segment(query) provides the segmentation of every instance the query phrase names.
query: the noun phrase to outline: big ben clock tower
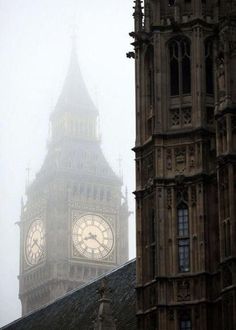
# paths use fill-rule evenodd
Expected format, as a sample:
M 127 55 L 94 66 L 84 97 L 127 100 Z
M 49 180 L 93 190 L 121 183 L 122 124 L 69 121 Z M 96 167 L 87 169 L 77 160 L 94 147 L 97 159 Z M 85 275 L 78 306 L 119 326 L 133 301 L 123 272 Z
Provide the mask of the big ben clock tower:
M 123 184 L 110 167 L 102 152 L 97 130 L 97 123 L 98 113 L 89 95 L 80 72 L 75 47 L 73 47 L 68 71 L 62 91 L 51 117 L 51 137 L 46 157 L 42 167 L 34 181 L 27 189 L 27 202 L 22 204 L 20 227 L 20 273 L 19 277 L 20 287 L 19 297 L 21 301 L 23 315 L 43 305 L 52 301 L 70 290 L 79 286 L 127 261 L 128 257 L 128 215 L 127 196 L 123 196 L 121 189 Z

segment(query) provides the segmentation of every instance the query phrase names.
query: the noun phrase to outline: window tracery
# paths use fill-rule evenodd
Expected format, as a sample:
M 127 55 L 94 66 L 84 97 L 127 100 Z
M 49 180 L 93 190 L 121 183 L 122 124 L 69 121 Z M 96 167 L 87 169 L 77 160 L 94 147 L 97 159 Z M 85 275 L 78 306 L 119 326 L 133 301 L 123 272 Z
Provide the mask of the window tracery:
M 189 271 L 190 267 L 190 248 L 189 227 L 189 213 L 187 205 L 184 203 L 182 203 L 178 206 L 177 211 L 177 225 L 178 247 L 178 267 L 180 272 L 185 272 Z
M 170 68 L 170 92 L 171 96 L 177 96 L 185 94 L 191 94 L 191 46 L 189 40 L 185 38 L 181 38 L 179 39 L 173 39 L 169 44 Z

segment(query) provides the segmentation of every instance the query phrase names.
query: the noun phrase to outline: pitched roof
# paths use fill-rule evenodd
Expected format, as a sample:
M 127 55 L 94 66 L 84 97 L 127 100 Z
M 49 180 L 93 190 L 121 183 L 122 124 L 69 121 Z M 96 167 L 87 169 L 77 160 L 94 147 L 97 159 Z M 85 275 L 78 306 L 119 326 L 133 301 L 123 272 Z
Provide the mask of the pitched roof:
M 14 330 L 13 329 L 21 330 L 30 329 L 39 330 L 43 329 L 58 330 L 68 330 L 72 329 L 87 330 L 94 330 L 94 322 L 97 318 L 99 306 L 99 295 L 98 291 L 101 286 L 104 275 L 96 280 L 58 299 L 54 302 L 22 318 L 21 318 L 6 326 L 2 329 Z M 136 265 L 135 260 L 133 260 L 105 275 L 107 284 L 111 290 L 111 303 L 113 315 L 117 322 L 117 330 L 136 330 L 135 301 L 135 283 L 136 279 L 135 275 Z

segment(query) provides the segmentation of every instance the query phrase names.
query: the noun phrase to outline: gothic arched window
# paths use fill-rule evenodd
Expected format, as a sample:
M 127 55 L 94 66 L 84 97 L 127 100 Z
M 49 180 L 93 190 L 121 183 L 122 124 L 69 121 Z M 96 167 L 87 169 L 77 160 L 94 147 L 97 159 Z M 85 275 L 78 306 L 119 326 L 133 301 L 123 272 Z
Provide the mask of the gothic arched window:
M 154 100 L 154 53 L 152 45 L 151 47 L 150 45 L 146 51 L 145 58 L 145 73 L 146 75 L 145 80 L 146 89 L 145 87 L 146 101 L 148 107 L 153 106 Z
M 213 64 L 213 44 L 212 40 L 207 40 L 205 43 L 205 75 L 206 93 L 209 94 L 213 94 L 214 92 L 214 80 L 213 71 L 214 73 Z
M 187 205 L 184 203 L 182 203 L 178 206 L 177 211 L 177 226 L 178 248 L 178 267 L 180 272 L 185 272 L 189 271 L 190 267 L 190 249 L 189 228 L 189 213 Z
M 190 41 L 185 38 L 180 39 L 176 39 L 172 40 L 169 44 L 170 68 L 170 92 L 171 96 L 175 96 L 185 94 L 191 94 L 191 48 Z
M 144 90 L 146 114 L 146 137 L 148 137 L 152 134 L 154 122 L 152 116 L 152 112 L 154 105 L 154 51 L 152 46 L 149 46 L 146 51 L 144 62 L 145 82 L 145 88 Z

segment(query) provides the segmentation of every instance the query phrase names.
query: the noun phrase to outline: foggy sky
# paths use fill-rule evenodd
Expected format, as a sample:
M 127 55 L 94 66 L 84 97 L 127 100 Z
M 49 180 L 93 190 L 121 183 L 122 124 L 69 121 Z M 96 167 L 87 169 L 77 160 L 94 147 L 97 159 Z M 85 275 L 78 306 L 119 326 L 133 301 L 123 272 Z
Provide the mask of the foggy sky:
M 125 53 L 131 50 L 129 32 L 133 30 L 132 1 L 122 0 L 73 0 L 0 0 L 0 166 L 0 235 L 0 326 L 20 317 L 20 303 L 18 299 L 19 250 L 19 230 L 16 224 L 20 217 L 20 200 L 25 190 L 26 168 L 30 166 L 30 180 L 40 168 L 46 153 L 46 145 L 48 136 L 49 118 L 58 97 L 67 71 L 70 54 L 72 29 L 77 25 L 77 52 L 81 70 L 91 96 L 100 113 L 100 125 L 102 136 L 102 147 L 107 158 L 115 171 L 119 173 L 118 158 L 122 157 L 123 181 L 128 186 L 130 210 L 135 211 L 132 193 L 134 189 L 134 155 L 131 149 L 134 145 L 134 62 L 126 58 Z M 134 216 L 130 216 L 130 258 L 135 257 L 135 241 Z

